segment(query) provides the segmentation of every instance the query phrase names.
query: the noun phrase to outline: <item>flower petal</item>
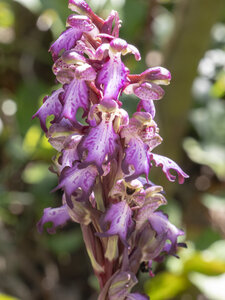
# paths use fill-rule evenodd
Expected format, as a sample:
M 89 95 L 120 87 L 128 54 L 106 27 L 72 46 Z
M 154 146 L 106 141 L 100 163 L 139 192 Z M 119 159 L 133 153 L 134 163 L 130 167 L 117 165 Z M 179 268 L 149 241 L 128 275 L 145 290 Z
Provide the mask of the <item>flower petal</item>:
M 164 156 L 158 155 L 159 154 L 150 153 L 150 158 L 151 162 L 153 160 L 158 168 L 158 166 L 160 166 L 167 177 L 168 180 L 174 182 L 176 178 L 176 176 L 171 174 L 170 171 L 170 169 L 174 170 L 177 172 L 178 176 L 178 180 L 179 184 L 185 183 L 184 182 L 185 178 L 188 178 L 189 176 L 172 160 Z
M 44 224 L 48 222 L 52 222 L 52 226 L 51 228 L 47 228 L 47 232 L 51 234 L 55 233 L 56 231 L 56 227 L 63 225 L 67 222 L 70 218 L 67 208 L 67 206 L 66 204 L 62 206 L 57 208 L 46 208 L 44 209 L 44 213 L 42 217 L 38 223 L 37 222 L 37 226 L 39 233 L 42 233 Z
M 114 277 L 111 283 L 108 293 L 108 299 L 113 300 L 123 300 L 127 299 L 127 297 L 130 291 L 134 285 L 138 283 L 136 276 L 131 272 L 121 271 Z
M 61 188 L 65 191 L 66 199 L 69 206 L 70 207 L 72 206 L 71 197 L 73 194 L 74 196 L 76 201 L 86 201 L 90 195 L 95 182 L 96 177 L 98 173 L 95 167 L 91 165 L 86 168 L 82 169 L 79 169 L 80 163 L 76 162 L 73 167 L 65 167 L 62 172 L 59 178 L 59 183 L 58 185 L 53 191 L 57 190 Z
M 72 27 L 76 28 L 76 29 L 84 32 L 85 31 L 91 31 L 94 27 L 94 26 L 91 21 L 87 16 L 82 16 L 74 14 L 71 14 L 67 19 L 67 25 Z
M 135 57 L 136 61 L 140 61 L 141 60 L 141 56 L 139 50 L 133 45 L 129 44 L 128 43 L 127 48 L 125 52 L 121 52 L 125 55 L 128 53 L 132 53 Z
M 143 82 L 145 83 L 143 83 L 136 87 L 134 87 L 134 94 L 142 100 L 160 100 L 164 95 L 164 90 L 159 86 L 153 83 Z
M 127 238 L 128 238 L 130 234 L 133 229 L 134 223 L 132 219 L 132 211 L 126 201 L 121 201 L 121 202 L 114 204 L 111 205 L 111 206 L 107 211 L 104 217 L 104 225 L 103 227 L 107 228 L 107 224 L 109 221 L 110 225 L 110 226 L 108 230 L 103 233 L 98 234 L 98 236 L 103 237 L 118 235 L 123 243 L 127 246 L 128 246 Z
M 60 114 L 62 109 L 62 105 L 59 99 L 59 95 L 63 92 L 63 89 L 61 88 L 57 90 L 52 92 L 52 94 L 46 98 L 44 98 L 44 102 L 43 104 L 38 111 L 34 114 L 32 118 L 38 117 L 40 121 L 41 127 L 45 132 L 47 131 L 46 122 L 46 118 L 51 115 L 55 115 L 55 119 L 59 117 Z
M 141 141 L 140 139 L 136 138 L 132 138 L 129 142 L 127 147 L 125 150 L 125 157 L 122 162 L 122 169 L 125 174 L 130 174 L 129 176 L 126 177 L 126 181 L 130 181 L 137 178 L 138 177 L 143 174 L 145 174 L 147 178 L 148 177 L 149 169 L 149 163 L 148 146 Z M 131 166 L 133 166 L 134 170 L 133 174 L 132 172 L 130 175 L 131 170 Z
M 166 69 L 162 67 L 153 67 L 155 68 L 150 68 L 145 71 L 144 72 L 140 74 L 141 80 L 146 81 L 152 82 L 156 84 L 164 85 L 168 85 L 170 83 L 171 77 L 171 73 Z
M 72 198 L 71 197 L 72 207 L 71 209 L 68 205 L 68 212 L 71 218 L 74 222 L 82 224 L 87 226 L 88 225 L 90 224 L 92 217 L 92 213 L 93 209 L 90 204 L 91 203 L 83 202 L 79 202 Z
M 84 152 L 88 151 L 87 155 L 82 163 L 84 167 L 90 164 L 95 164 L 97 167 L 101 176 L 103 173 L 102 167 L 103 163 L 107 163 L 113 159 L 117 154 L 118 150 L 118 146 L 117 141 L 119 137 L 114 131 L 113 127 L 112 122 L 107 122 L 103 119 L 99 125 L 90 129 L 89 134 L 84 137 L 78 147 L 78 151 L 80 155 L 81 160 Z
M 104 22 L 103 26 L 102 27 L 101 32 L 104 33 L 111 35 L 118 38 L 119 36 L 119 30 L 121 26 L 121 23 L 119 17 L 118 12 L 113 10 L 108 17 Z M 114 28 L 112 28 L 113 24 L 114 20 L 115 22 Z
M 154 119 L 156 111 L 155 108 L 154 101 L 152 100 L 147 101 L 143 100 L 141 100 L 138 105 L 137 110 L 137 111 L 141 111 L 143 108 L 145 111 L 150 113 L 153 119 Z
M 66 118 L 70 120 L 74 123 L 75 123 L 79 122 L 76 120 L 76 115 L 78 108 L 82 108 L 85 112 L 87 111 L 89 106 L 88 93 L 88 89 L 86 84 L 84 80 L 79 80 L 75 78 L 69 85 L 64 85 L 64 89 L 65 91 L 62 97 L 63 99 L 64 106 L 61 114 L 61 118 L 65 117 Z
M 59 37 L 51 46 L 49 50 L 52 54 L 53 60 L 55 61 L 59 56 L 61 51 L 64 50 L 64 51 L 72 49 L 75 45 L 77 40 L 79 40 L 81 37 L 83 33 L 83 31 L 82 30 L 71 27 L 62 32 L 62 33 Z
M 170 252 L 171 251 L 173 252 L 176 251 L 177 241 L 178 236 L 180 236 L 184 235 L 184 232 L 181 230 L 177 228 L 171 223 L 169 222 L 167 214 L 166 216 L 162 211 L 158 211 L 151 214 L 150 213 L 149 220 L 150 223 L 152 228 L 156 231 L 157 235 L 161 235 L 166 233 L 166 240 L 170 240 L 171 242 Z
M 117 99 L 121 89 L 124 87 L 127 82 L 127 75 L 129 71 L 128 70 L 125 66 L 121 60 L 120 55 L 119 53 L 118 55 L 114 55 L 104 64 L 97 77 L 97 83 L 99 86 L 102 85 L 104 86 L 104 98 L 107 99 Z
M 65 143 L 64 141 L 64 146 L 63 148 L 61 158 L 60 156 L 61 170 L 62 170 L 67 166 L 72 167 L 74 162 L 77 160 L 79 160 L 79 157 L 77 151 L 77 146 L 79 143 L 82 137 L 81 135 L 75 135 L 75 134 L 66 139 Z

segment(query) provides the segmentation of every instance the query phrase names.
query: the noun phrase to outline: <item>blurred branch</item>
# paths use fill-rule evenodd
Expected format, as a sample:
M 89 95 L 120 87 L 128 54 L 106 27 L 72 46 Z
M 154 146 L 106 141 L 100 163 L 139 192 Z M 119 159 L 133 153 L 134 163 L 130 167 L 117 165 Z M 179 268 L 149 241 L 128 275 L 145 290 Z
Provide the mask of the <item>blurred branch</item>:
M 176 15 L 176 29 L 167 47 L 164 52 L 165 56 L 165 66 L 172 72 L 172 83 L 173 87 L 167 89 L 165 99 L 159 104 L 161 131 L 164 141 L 163 145 L 164 149 L 164 153 L 179 162 L 182 154 L 181 147 L 176 145 L 181 145 L 183 137 L 187 128 L 187 115 L 192 103 L 191 88 L 194 77 L 195 79 L 198 64 L 209 44 L 210 38 L 210 32 L 212 25 L 218 21 L 224 11 L 225 5 L 225 1 L 221 0 L 212 1 L 210 0 L 181 0 L 177 6 Z

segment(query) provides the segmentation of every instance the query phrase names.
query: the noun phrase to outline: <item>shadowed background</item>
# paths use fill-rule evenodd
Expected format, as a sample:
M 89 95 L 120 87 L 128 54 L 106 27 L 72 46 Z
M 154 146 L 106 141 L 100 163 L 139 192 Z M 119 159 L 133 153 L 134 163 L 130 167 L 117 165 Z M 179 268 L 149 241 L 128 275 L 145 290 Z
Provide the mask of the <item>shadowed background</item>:
M 89 0 L 88 2 L 94 11 L 103 17 L 107 16 L 111 9 L 118 10 L 123 23 L 121 37 L 138 47 L 142 56 L 141 62 L 136 62 L 132 56 L 125 57 L 124 61 L 132 73 L 144 71 L 147 67 L 162 65 L 172 72 L 172 84 L 165 88 L 166 94 L 164 98 L 156 103 L 157 120 L 164 142 L 156 151 L 173 159 L 191 176 L 182 187 L 175 183 L 168 183 L 161 171 L 153 167 L 150 173 L 150 179 L 157 184 L 164 186 L 169 204 L 164 210 L 168 213 L 172 222 L 185 230 L 188 248 L 179 252 L 180 258 L 170 257 L 163 263 L 154 267 L 156 277 L 151 279 L 146 273 L 139 273 L 140 283 L 137 288 L 151 295 L 151 300 L 225 300 L 225 190 L 225 0 Z M 38 120 L 30 120 L 41 104 L 43 97 L 52 91 L 56 82 L 51 70 L 52 62 L 48 49 L 53 40 L 65 29 L 65 21 L 70 12 L 67 8 L 67 0 L 0 0 L 0 180 L 0 300 L 56 300 L 60 299 L 73 300 L 97 299 L 98 285 L 93 275 L 83 243 L 79 225 L 72 222 L 52 236 L 45 232 L 41 235 L 37 234 L 36 225 L 45 207 L 56 207 L 60 202 L 61 193 L 49 193 L 57 184 L 57 177 L 48 170 L 54 152 L 42 132 Z M 131 115 L 136 110 L 137 100 L 133 97 L 123 96 L 122 101 Z

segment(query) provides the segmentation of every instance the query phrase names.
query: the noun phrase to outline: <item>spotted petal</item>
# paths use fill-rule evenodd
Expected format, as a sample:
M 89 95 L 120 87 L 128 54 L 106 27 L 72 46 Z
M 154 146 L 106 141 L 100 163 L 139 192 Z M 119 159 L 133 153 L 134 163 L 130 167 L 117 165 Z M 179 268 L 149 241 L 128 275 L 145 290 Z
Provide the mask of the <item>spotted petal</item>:
M 59 117 L 60 114 L 62 109 L 62 105 L 59 99 L 59 96 L 63 91 L 62 87 L 52 93 L 49 97 L 44 98 L 44 102 L 43 104 L 38 111 L 34 114 L 33 118 L 38 117 L 40 121 L 41 126 L 43 130 L 43 131 L 47 132 L 46 122 L 46 118 L 51 115 L 55 115 L 55 119 Z
M 182 184 L 186 178 L 190 177 L 172 160 L 164 156 L 163 156 L 156 154 L 151 153 L 150 155 L 150 159 L 152 162 L 152 159 L 155 163 L 157 167 L 160 166 L 167 177 L 168 180 L 174 182 L 176 178 L 176 176 L 171 174 L 170 171 L 171 169 L 176 171 L 178 175 L 178 180 L 179 184 Z
M 145 71 L 142 73 L 140 75 L 141 80 L 146 81 L 153 82 L 156 84 L 163 85 L 167 85 L 170 83 L 171 77 L 171 73 L 166 69 L 162 67 L 153 67 L 155 68 L 150 68 Z
M 48 222 L 52 222 L 52 226 L 51 228 L 47 228 L 48 233 L 52 234 L 56 232 L 56 227 L 63 225 L 67 222 L 70 218 L 67 208 L 67 206 L 66 204 L 62 206 L 57 208 L 46 208 L 44 209 L 44 213 L 42 217 L 38 223 L 37 224 L 38 231 L 41 233 L 43 232 L 43 228 L 44 224 Z
M 91 165 L 86 168 L 82 169 L 79 169 L 79 165 L 80 166 L 78 162 L 76 162 L 73 167 L 65 167 L 61 174 L 59 178 L 59 183 L 58 185 L 53 191 L 57 190 L 61 188 L 65 191 L 66 198 L 67 202 L 70 207 L 72 206 L 71 197 L 73 195 L 75 196 L 75 200 L 78 201 L 86 201 L 90 195 L 92 191 L 93 186 L 95 182 L 96 177 L 98 173 L 95 167 Z
M 117 99 L 119 94 L 121 90 L 125 85 L 127 81 L 127 75 L 129 71 L 128 70 L 125 66 L 121 60 L 120 55 L 121 54 L 117 55 L 113 55 L 103 66 L 98 75 L 97 80 L 97 84 L 99 85 L 103 85 L 104 87 L 104 98 L 107 99 Z
M 61 116 L 62 119 L 64 117 L 70 120 L 74 123 L 76 123 L 76 115 L 78 108 L 82 108 L 85 111 L 87 111 L 89 106 L 88 93 L 88 89 L 86 84 L 84 80 L 79 80 L 75 78 L 69 85 L 64 85 L 64 89 L 65 91 L 63 95 L 63 102 L 64 104 Z
M 82 166 L 86 166 L 90 164 L 95 164 L 101 176 L 103 173 L 102 165 L 104 162 L 106 163 L 113 159 L 117 154 L 118 150 L 118 146 L 117 141 L 119 137 L 114 131 L 113 127 L 112 122 L 107 122 L 103 119 L 98 126 L 91 128 L 89 134 L 85 136 L 81 142 L 78 146 L 78 150 L 80 155 L 80 159 L 82 159 L 83 154 L 87 149 L 88 153 L 86 157 L 85 155 L 85 159 L 82 163 Z
M 156 231 L 157 235 L 164 235 L 166 232 L 166 237 L 165 241 L 168 240 L 172 241 L 171 242 L 171 247 L 170 251 L 175 251 L 177 244 L 177 240 L 178 236 L 180 236 L 184 235 L 184 232 L 181 230 L 177 228 L 171 223 L 169 222 L 167 214 L 166 216 L 162 211 L 158 211 L 156 212 L 155 212 L 149 216 L 149 221 L 151 225 L 152 229 Z
M 155 108 L 154 101 L 152 100 L 147 101 L 143 100 L 141 100 L 138 105 L 137 110 L 140 111 L 143 109 L 147 112 L 149 112 L 151 114 L 152 118 L 153 119 L 154 119 L 156 111 Z
M 125 174 L 130 174 L 132 166 L 133 166 L 134 170 L 134 172 L 130 175 L 126 177 L 126 181 L 130 181 L 137 178 L 138 177 L 143 174 L 145 174 L 147 178 L 148 177 L 149 169 L 149 163 L 148 146 L 141 141 L 143 140 L 136 138 L 131 138 L 126 149 L 125 150 L 125 157 L 122 162 L 122 169 Z
M 51 46 L 49 50 L 52 54 L 53 60 L 55 61 L 59 56 L 61 51 L 64 50 L 64 51 L 72 49 L 75 45 L 77 40 L 79 40 L 81 37 L 84 31 L 71 27 L 62 32 L 62 33 L 59 37 Z
M 114 204 L 112 204 L 110 208 L 107 211 L 104 217 L 104 226 L 102 226 L 107 228 L 107 224 L 110 223 L 110 226 L 108 230 L 103 233 L 99 234 L 100 237 L 105 237 L 109 236 L 118 235 L 123 243 L 127 246 L 128 246 L 127 238 L 128 238 L 133 229 L 134 223 L 132 219 L 132 212 L 129 206 L 126 201 L 121 201 L 121 202 Z
M 143 100 L 160 100 L 164 95 L 164 90 L 159 86 L 154 83 L 151 83 L 145 82 L 140 85 L 136 87 L 134 87 L 134 94 L 138 97 Z

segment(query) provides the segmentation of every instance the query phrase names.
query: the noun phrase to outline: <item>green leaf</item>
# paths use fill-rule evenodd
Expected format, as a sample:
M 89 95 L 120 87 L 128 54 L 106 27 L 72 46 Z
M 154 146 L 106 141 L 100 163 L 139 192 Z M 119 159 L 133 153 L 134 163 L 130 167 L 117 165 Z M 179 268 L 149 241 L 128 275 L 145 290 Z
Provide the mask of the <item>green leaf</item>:
M 144 285 L 145 293 L 149 295 L 151 300 L 162 300 L 169 299 L 174 297 L 188 288 L 189 284 L 188 280 L 185 276 L 175 275 L 171 273 L 167 272 L 162 272 L 164 273 L 160 273 L 155 277 L 146 281 Z
M 218 258 L 213 257 L 210 252 L 204 251 L 206 252 L 200 252 L 196 251 L 193 256 L 186 260 L 183 266 L 183 269 L 184 273 L 189 273 L 193 271 L 195 272 L 202 273 L 208 275 L 217 275 L 221 274 L 225 272 L 225 262 L 224 262 Z
M 17 298 L 15 298 L 11 296 L 4 294 L 0 294 L 0 300 L 20 300 Z

